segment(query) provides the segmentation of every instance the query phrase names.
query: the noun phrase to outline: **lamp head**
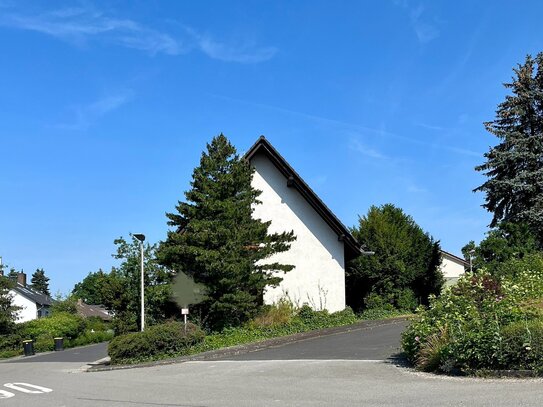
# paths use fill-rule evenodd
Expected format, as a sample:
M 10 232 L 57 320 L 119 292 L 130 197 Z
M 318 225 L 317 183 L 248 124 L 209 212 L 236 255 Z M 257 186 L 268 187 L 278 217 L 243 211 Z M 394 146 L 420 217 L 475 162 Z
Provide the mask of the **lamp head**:
M 143 243 L 145 240 L 145 235 L 140 233 L 133 234 L 133 236 L 138 240 Z

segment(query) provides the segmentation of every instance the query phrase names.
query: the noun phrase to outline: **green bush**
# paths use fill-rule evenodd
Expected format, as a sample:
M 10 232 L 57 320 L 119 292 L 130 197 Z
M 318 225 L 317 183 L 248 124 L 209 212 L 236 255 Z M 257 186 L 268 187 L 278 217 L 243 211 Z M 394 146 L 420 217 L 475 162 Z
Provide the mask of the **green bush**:
M 113 330 L 96 330 L 94 331 L 86 331 L 76 338 L 69 341 L 66 347 L 71 347 L 82 346 L 90 344 L 103 342 L 111 340 L 114 336 Z
M 543 293 L 543 269 L 532 269 L 533 260 L 528 258 L 524 266 L 518 265 L 514 273 L 507 273 L 500 277 L 496 277 L 483 270 L 473 274 L 468 273 L 459 279 L 457 285 L 446 289 L 439 299 L 433 298 L 428 309 L 421 308 L 402 337 L 402 346 L 409 360 L 420 369 L 449 372 L 454 369 L 469 371 L 475 370 L 520 368 L 522 366 L 537 366 L 528 358 L 532 353 L 537 355 L 540 326 L 538 321 L 542 321 L 541 297 Z M 521 349 L 523 344 L 531 343 L 527 335 L 532 333 L 537 343 L 533 346 L 527 346 L 535 352 L 526 352 Z
M 21 349 L 22 348 L 22 344 L 23 338 L 20 334 L 16 333 L 13 334 L 0 336 L 0 350 L 4 351 Z
M 204 332 L 197 326 L 191 323 L 187 324 L 186 334 L 184 324 L 179 322 L 170 322 L 149 327 L 143 332 L 132 333 L 116 337 L 109 343 L 108 351 L 112 363 L 129 363 L 135 361 L 148 359 L 154 357 L 172 355 L 178 355 L 188 350 L 189 347 L 201 342 L 204 338 Z
M 501 331 L 503 346 L 503 353 L 502 366 L 506 366 L 510 369 L 522 369 L 535 370 L 541 372 L 543 371 L 543 319 L 528 321 L 521 321 L 510 324 L 504 327 Z
M 21 325 L 21 334 L 27 339 L 32 339 L 37 340 L 38 338 L 48 337 L 55 338 L 53 337 L 75 338 L 81 334 L 85 329 L 86 322 L 82 317 L 64 312 L 61 312 L 47 317 L 26 322 Z

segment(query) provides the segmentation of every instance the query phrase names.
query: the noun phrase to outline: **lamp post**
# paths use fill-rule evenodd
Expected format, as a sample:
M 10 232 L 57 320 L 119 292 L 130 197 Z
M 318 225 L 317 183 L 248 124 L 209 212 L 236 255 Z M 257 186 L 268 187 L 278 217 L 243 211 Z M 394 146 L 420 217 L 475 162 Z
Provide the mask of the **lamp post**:
M 469 252 L 469 262 L 470 268 L 470 272 L 471 274 L 473 270 L 472 261 L 473 253 L 474 255 L 475 251 L 476 250 L 472 249 Z
M 145 241 L 145 234 L 133 234 L 134 238 L 140 241 L 140 247 L 141 257 L 140 261 L 141 269 L 141 330 L 143 333 L 145 324 L 144 307 L 144 246 L 143 242 Z

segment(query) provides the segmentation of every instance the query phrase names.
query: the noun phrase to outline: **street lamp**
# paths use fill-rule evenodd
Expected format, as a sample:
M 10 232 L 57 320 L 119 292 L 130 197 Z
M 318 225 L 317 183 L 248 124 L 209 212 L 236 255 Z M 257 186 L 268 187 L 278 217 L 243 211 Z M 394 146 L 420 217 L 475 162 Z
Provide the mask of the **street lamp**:
M 144 331 L 145 318 L 144 317 L 144 247 L 143 243 L 145 240 L 145 235 L 140 233 L 132 235 L 140 242 L 140 247 L 141 257 L 140 261 L 141 269 L 141 331 Z
M 469 252 L 469 261 L 470 269 L 470 273 L 472 273 L 473 269 L 472 262 L 472 258 L 475 253 L 475 250 L 473 249 L 472 248 Z

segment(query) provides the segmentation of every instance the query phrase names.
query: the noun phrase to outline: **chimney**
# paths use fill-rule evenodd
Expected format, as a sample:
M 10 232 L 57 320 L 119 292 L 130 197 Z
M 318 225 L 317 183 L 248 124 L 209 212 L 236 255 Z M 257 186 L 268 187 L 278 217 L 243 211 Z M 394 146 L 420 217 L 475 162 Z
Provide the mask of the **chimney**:
M 21 272 L 17 273 L 17 283 L 23 286 L 24 287 L 26 287 L 26 275 L 24 272 Z

